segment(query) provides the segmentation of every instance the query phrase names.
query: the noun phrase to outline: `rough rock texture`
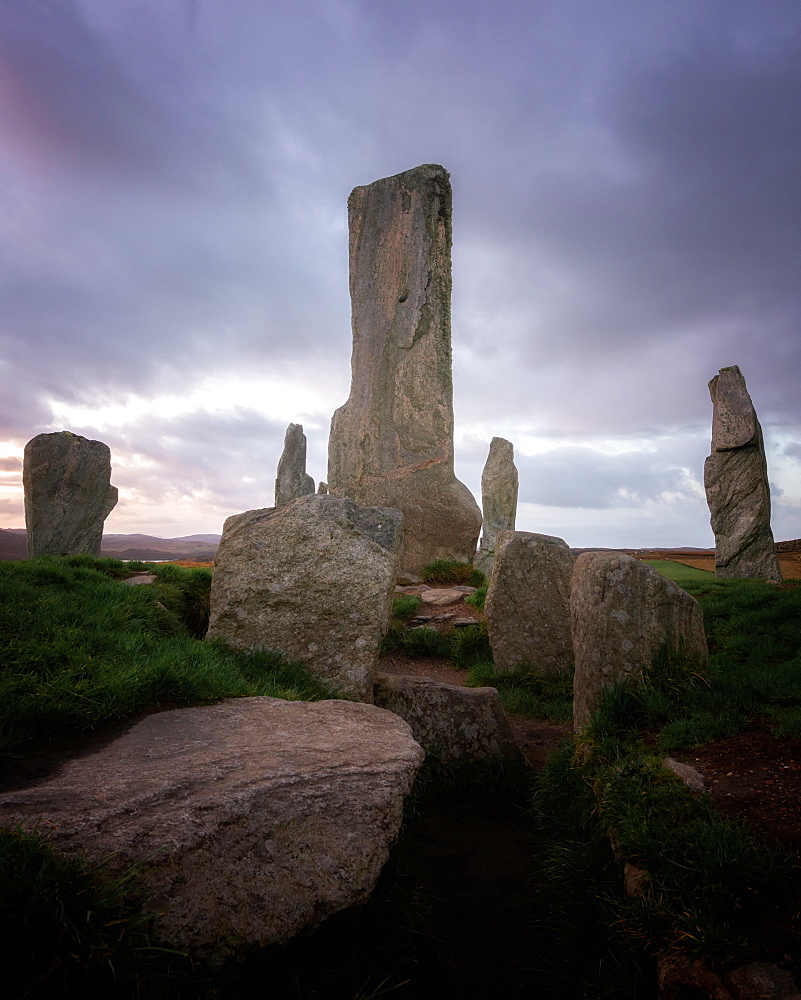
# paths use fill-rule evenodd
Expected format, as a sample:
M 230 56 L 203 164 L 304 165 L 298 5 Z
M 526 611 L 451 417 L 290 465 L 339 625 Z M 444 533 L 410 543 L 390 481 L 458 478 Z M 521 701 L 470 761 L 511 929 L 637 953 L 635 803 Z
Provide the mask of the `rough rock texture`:
M 302 425 L 291 423 L 287 427 L 283 451 L 278 463 L 275 485 L 275 506 L 281 506 L 298 497 L 315 493 L 315 483 L 312 477 L 306 473 L 306 456 L 307 444 Z
M 88 554 L 99 557 L 104 521 L 116 504 L 118 497 L 117 488 L 110 484 L 111 467 L 109 447 L 100 441 L 90 440 L 67 431 L 37 435 L 25 445 L 23 464 L 24 497 L 28 556 Z
M 492 756 L 503 756 L 521 759 L 521 753 L 515 741 L 496 689 L 490 687 L 468 688 L 437 682 L 425 677 L 381 673 L 377 675 L 374 690 L 374 703 L 400 716 L 410 725 L 414 737 L 427 753 L 433 751 L 447 761 L 465 761 L 482 759 Z
M 271 649 L 306 666 L 333 690 L 350 697 L 369 701 L 381 642 L 389 623 L 402 518 L 398 511 L 386 508 L 362 508 L 349 499 L 309 494 L 281 507 L 249 511 L 226 519 L 212 577 L 209 637 L 218 637 L 239 650 Z
M 738 968 L 725 974 L 725 981 L 731 992 L 733 1000 L 801 1000 L 801 995 L 790 973 L 772 963 L 756 962 Z
M 712 451 L 705 463 L 704 472 L 705 489 L 716 543 L 715 552 L 716 576 L 722 578 L 751 577 L 775 581 L 782 580 L 770 523 L 771 508 L 769 483 L 761 428 L 743 377 L 737 365 L 722 370 L 708 383 L 713 404 Z
M 484 610 L 496 671 L 510 671 L 524 664 L 534 667 L 543 675 L 554 676 L 573 667 L 569 604 L 573 557 L 566 542 L 559 538 L 538 533 L 502 531 L 497 536 L 495 555 Z
M 704 664 L 708 655 L 702 612 L 697 601 L 674 583 L 646 564 L 620 552 L 586 552 L 576 559 L 573 575 L 570 603 L 575 662 L 574 687 L 574 722 L 577 729 L 585 723 L 597 705 L 605 688 L 618 681 L 640 678 L 663 646 L 682 652 L 692 663 Z
M 518 496 L 518 472 L 514 462 L 514 449 L 512 443 L 500 437 L 493 437 L 481 478 L 483 526 L 478 556 L 476 562 L 477 567 L 489 577 L 494 559 L 498 532 L 506 530 L 514 531 Z
M 454 477 L 450 301 L 451 293 L 451 191 L 448 173 L 439 165 L 425 165 L 353 190 L 348 203 L 350 238 L 350 281 L 353 339 L 351 392 L 348 401 L 333 415 L 329 445 L 328 481 L 330 493 L 355 499 L 359 504 L 395 507 L 404 513 L 404 530 L 399 573 L 415 577 L 434 558 L 473 561 L 482 515 L 468 489 Z
M 96 860 L 115 852 L 111 862 L 119 870 L 141 861 L 149 908 L 163 911 L 157 922 L 158 934 L 166 944 L 213 963 L 256 947 L 283 943 L 341 909 L 363 902 L 372 890 L 398 832 L 404 801 L 424 754 L 401 719 L 374 706 L 342 701 L 289 702 L 271 698 L 246 698 L 152 715 L 92 755 L 70 761 L 54 776 L 36 785 L 0 796 L 0 823 L 44 825 L 60 850 L 79 850 Z

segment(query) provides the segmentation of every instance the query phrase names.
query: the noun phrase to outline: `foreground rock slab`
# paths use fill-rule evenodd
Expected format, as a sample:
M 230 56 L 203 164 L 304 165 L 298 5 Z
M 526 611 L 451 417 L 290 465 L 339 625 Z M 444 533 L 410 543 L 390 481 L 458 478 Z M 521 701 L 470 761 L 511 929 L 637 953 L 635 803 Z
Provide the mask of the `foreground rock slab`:
M 715 540 L 715 574 L 721 578 L 751 577 L 779 582 L 782 578 L 771 528 L 771 501 L 762 431 L 743 376 L 737 365 L 722 370 L 708 383 L 713 404 L 712 451 L 704 465 L 704 482 Z
M 553 676 L 572 669 L 573 663 L 569 601 L 574 560 L 567 543 L 559 538 L 538 533 L 503 531 L 497 537 L 495 555 L 484 610 L 495 667 L 498 672 L 508 672 L 522 665 L 531 666 L 544 675 Z
M 58 556 L 84 554 L 99 556 L 100 552 L 104 521 L 117 503 L 118 489 L 110 484 L 111 468 L 110 449 L 106 444 L 65 431 L 37 435 L 25 445 L 23 463 L 23 481 L 28 554 L 30 558 L 45 555 Z
M 346 403 L 333 415 L 329 444 L 328 482 L 330 493 L 351 498 L 364 505 L 395 507 L 405 514 L 399 573 L 414 578 L 434 558 L 473 561 L 482 518 L 472 494 L 454 474 L 451 336 L 451 188 L 448 173 L 440 165 L 427 164 L 352 190 L 348 204 L 353 344 L 351 393 Z
M 663 647 L 679 652 L 692 664 L 703 665 L 708 657 L 702 610 L 694 598 L 650 566 L 626 554 L 615 552 L 586 552 L 577 557 L 573 574 L 570 603 L 575 662 L 574 685 L 574 723 L 577 729 L 585 724 L 600 701 L 604 689 L 617 682 L 640 679 Z
M 343 701 L 289 702 L 271 698 L 248 698 L 151 715 L 95 754 L 68 762 L 58 774 L 34 786 L 0 796 L 0 822 L 45 827 L 60 851 L 79 850 L 95 860 L 114 854 L 110 862 L 119 871 L 141 862 L 147 909 L 162 911 L 155 926 L 162 942 L 212 964 L 254 948 L 283 944 L 340 910 L 363 902 L 372 890 L 399 831 L 403 803 L 424 756 L 406 723 L 395 715 L 370 705 Z
M 290 502 L 298 497 L 315 493 L 315 480 L 306 471 L 306 461 L 307 443 L 302 424 L 289 423 L 285 435 L 284 448 L 278 463 L 275 485 L 275 505 L 280 506 Z
M 269 649 L 304 665 L 336 693 L 370 701 L 381 641 L 388 627 L 394 590 L 402 517 L 399 511 L 386 508 L 362 508 L 351 500 L 317 494 L 299 498 L 284 506 L 247 512 L 227 518 L 216 557 L 211 592 L 208 638 L 218 638 L 237 649 L 250 650 Z
M 493 437 L 481 478 L 483 526 L 476 565 L 486 576 L 490 576 L 494 559 L 498 533 L 502 531 L 513 531 L 515 527 L 518 493 L 518 472 L 514 462 L 514 449 L 512 443 L 500 437 Z
M 374 691 L 375 704 L 397 714 L 409 724 L 415 738 L 427 753 L 432 752 L 447 762 L 466 762 L 501 756 L 522 760 L 522 755 L 516 743 L 496 689 L 491 687 L 467 688 L 439 682 L 423 677 L 382 673 L 377 675 Z

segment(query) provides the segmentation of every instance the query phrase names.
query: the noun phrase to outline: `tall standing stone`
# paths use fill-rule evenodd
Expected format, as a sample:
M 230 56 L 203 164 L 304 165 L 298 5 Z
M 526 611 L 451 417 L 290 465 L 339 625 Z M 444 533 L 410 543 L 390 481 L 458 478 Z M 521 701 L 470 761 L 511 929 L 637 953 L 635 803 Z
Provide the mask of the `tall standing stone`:
M 98 556 L 100 552 L 104 521 L 118 501 L 118 489 L 110 484 L 111 464 L 109 447 L 100 441 L 91 440 L 67 431 L 39 434 L 25 445 L 23 464 L 23 478 L 28 557 L 86 554 Z
M 559 537 L 527 532 L 501 531 L 498 536 L 496 552 L 485 603 L 485 616 L 496 672 L 508 672 L 520 666 L 529 666 L 545 676 L 555 676 L 572 669 L 573 661 L 569 600 L 574 559 L 567 543 Z
M 315 483 L 312 477 L 306 473 L 306 457 L 307 443 L 302 424 L 289 423 L 285 436 L 284 448 L 278 463 L 275 485 L 275 506 L 281 506 L 298 497 L 315 493 Z
M 490 576 L 495 554 L 497 536 L 500 531 L 514 531 L 518 496 L 518 473 L 514 461 L 514 449 L 512 443 L 500 437 L 493 437 L 481 479 L 483 524 L 480 545 L 476 565 L 485 575 Z
M 301 497 L 284 506 L 244 512 L 226 519 L 216 558 L 211 590 L 209 638 L 217 637 L 237 649 L 248 650 L 269 649 L 302 664 L 336 692 L 355 699 L 370 701 L 381 641 L 388 627 L 395 580 L 402 516 L 397 510 L 386 508 L 362 508 L 350 499 L 312 495 Z
M 776 581 L 782 580 L 770 523 L 771 503 L 762 431 L 743 376 L 736 365 L 721 370 L 708 384 L 713 404 L 712 451 L 704 465 L 704 482 L 715 540 L 715 560 L 716 576 L 722 578 L 748 577 Z
M 584 552 L 575 560 L 570 597 L 571 620 L 575 660 L 574 687 L 574 722 L 577 729 L 585 724 L 599 703 L 604 689 L 615 683 L 640 679 L 663 647 L 682 654 L 689 663 L 703 665 L 708 657 L 702 610 L 694 598 L 650 566 L 624 553 L 614 552 Z
M 448 173 L 441 166 L 428 164 L 353 190 L 348 201 L 353 344 L 350 398 L 333 415 L 329 447 L 328 481 L 331 494 L 351 497 L 362 505 L 395 507 L 404 513 L 404 525 L 399 572 L 418 575 L 426 563 L 436 558 L 473 561 L 482 517 L 473 496 L 454 475 L 450 300 L 451 296 L 451 190 Z

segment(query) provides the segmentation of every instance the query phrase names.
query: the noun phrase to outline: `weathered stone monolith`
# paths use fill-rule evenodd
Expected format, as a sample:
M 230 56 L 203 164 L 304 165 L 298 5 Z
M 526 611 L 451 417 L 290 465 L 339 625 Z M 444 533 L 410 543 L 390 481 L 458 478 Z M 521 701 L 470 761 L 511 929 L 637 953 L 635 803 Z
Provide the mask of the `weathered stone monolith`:
M 109 447 L 100 441 L 90 440 L 67 431 L 39 434 L 25 445 L 23 464 L 23 479 L 28 556 L 55 555 L 100 554 L 104 520 L 117 503 L 118 490 L 110 484 L 111 466 Z
M 295 499 L 284 506 L 244 512 L 226 519 L 212 577 L 209 638 L 218 637 L 235 648 L 245 650 L 270 649 L 303 664 L 335 692 L 357 699 L 370 701 L 381 641 L 389 625 L 403 515 L 390 508 L 363 508 L 348 499 L 313 494 Z
M 512 443 L 500 437 L 492 437 L 488 456 L 482 475 L 482 510 L 483 518 L 482 533 L 476 565 L 488 578 L 492 569 L 498 532 L 506 530 L 514 531 L 515 526 L 518 492 L 518 473 L 514 461 L 514 449 Z
M 770 493 L 762 431 L 743 376 L 737 366 L 721 369 L 708 385 L 713 404 L 712 451 L 704 465 L 704 482 L 715 540 L 715 569 L 717 578 L 747 577 L 778 581 L 782 579 L 770 523 L 771 508 Z
M 315 483 L 313 478 L 306 473 L 306 457 L 307 443 L 302 424 L 289 423 L 286 431 L 283 451 L 278 463 L 275 485 L 275 506 L 281 506 L 298 497 L 315 493 Z
M 451 294 L 451 190 L 448 173 L 441 166 L 428 164 L 354 189 L 348 201 L 353 344 L 350 398 L 333 415 L 329 447 L 328 481 L 331 494 L 353 498 L 362 505 L 395 507 L 405 514 L 399 571 L 406 576 L 418 575 L 426 563 L 436 558 L 473 561 L 482 517 L 473 496 L 454 475 L 450 300 Z
M 555 676 L 572 668 L 573 662 L 569 606 L 573 556 L 566 542 L 557 537 L 527 532 L 501 531 L 497 537 L 495 557 L 485 603 L 485 616 L 496 672 L 506 672 L 525 665 L 546 676 Z
M 694 598 L 647 564 L 621 552 L 587 552 L 577 556 L 573 573 L 570 603 L 575 662 L 574 685 L 574 722 L 577 729 L 584 725 L 599 703 L 604 689 L 617 682 L 640 679 L 663 647 L 685 658 L 688 664 L 703 665 L 708 655 L 701 607 Z

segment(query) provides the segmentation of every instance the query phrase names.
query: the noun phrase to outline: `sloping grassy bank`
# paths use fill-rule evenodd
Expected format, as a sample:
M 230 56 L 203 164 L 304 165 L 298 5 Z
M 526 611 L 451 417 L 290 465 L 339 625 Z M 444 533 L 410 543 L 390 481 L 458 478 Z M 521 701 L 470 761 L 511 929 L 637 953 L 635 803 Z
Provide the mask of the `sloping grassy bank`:
M 586 730 L 564 744 L 539 777 L 532 801 L 539 827 L 541 856 L 536 887 L 541 918 L 534 930 L 533 950 L 548 957 L 543 969 L 544 982 L 556 997 L 654 997 L 657 956 L 680 952 L 699 957 L 719 972 L 755 959 L 798 963 L 801 958 L 793 922 L 801 904 L 801 870 L 797 857 L 761 844 L 745 827 L 718 814 L 706 796 L 693 794 L 661 764 L 667 753 L 734 732 L 756 715 L 773 719 L 775 735 L 797 734 L 801 702 L 801 587 L 780 588 L 752 581 L 683 580 L 682 585 L 695 591 L 703 606 L 712 655 L 704 672 L 688 668 L 680 658 L 663 651 L 642 683 L 610 689 Z M 623 872 L 636 876 L 637 888 L 624 891 Z
M 151 586 L 125 586 L 119 580 L 130 572 L 129 565 L 116 560 L 71 557 L 0 563 L 0 646 L 3 650 L 0 677 L 0 767 L 7 767 L 20 755 L 44 747 L 51 739 L 76 735 L 160 704 L 195 704 L 227 697 L 261 695 L 308 700 L 331 696 L 307 672 L 269 654 L 239 654 L 219 644 L 200 641 L 207 625 L 210 570 L 186 570 L 170 565 L 150 566 L 158 580 Z

